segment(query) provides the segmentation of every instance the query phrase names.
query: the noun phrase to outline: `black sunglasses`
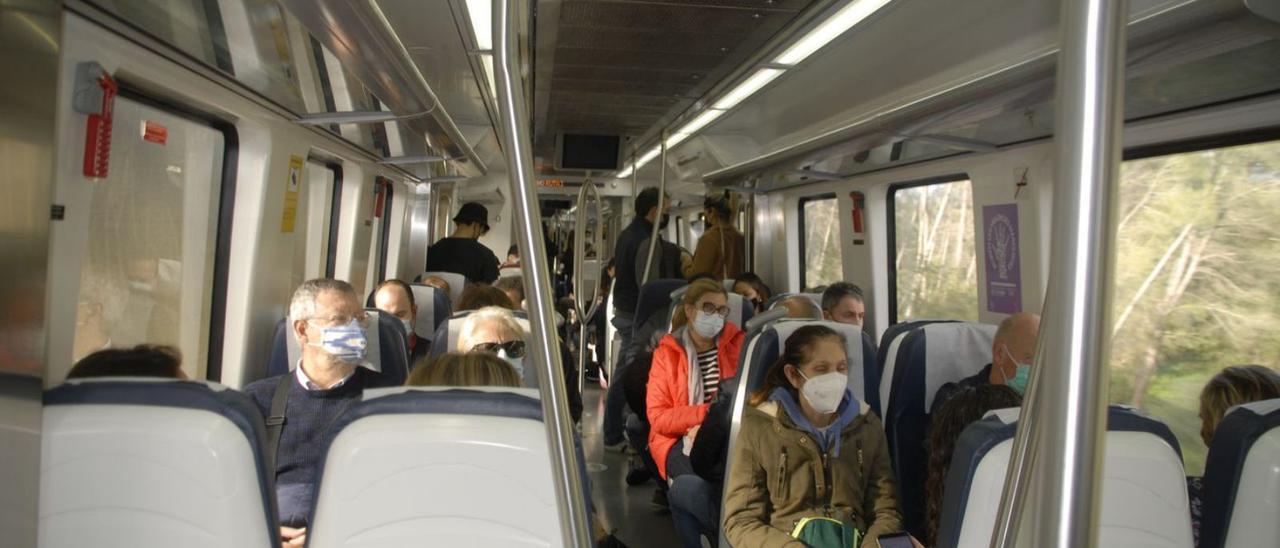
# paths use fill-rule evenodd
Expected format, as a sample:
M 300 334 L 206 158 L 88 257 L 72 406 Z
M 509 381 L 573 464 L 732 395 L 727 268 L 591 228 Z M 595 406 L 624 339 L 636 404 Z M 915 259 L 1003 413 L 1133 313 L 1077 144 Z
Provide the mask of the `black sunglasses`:
M 478 351 L 496 355 L 500 349 L 505 350 L 506 356 L 514 358 L 524 358 L 526 351 L 526 346 L 524 341 L 520 340 L 507 341 L 509 342 L 498 343 L 494 342 L 480 343 L 473 346 L 472 351 Z

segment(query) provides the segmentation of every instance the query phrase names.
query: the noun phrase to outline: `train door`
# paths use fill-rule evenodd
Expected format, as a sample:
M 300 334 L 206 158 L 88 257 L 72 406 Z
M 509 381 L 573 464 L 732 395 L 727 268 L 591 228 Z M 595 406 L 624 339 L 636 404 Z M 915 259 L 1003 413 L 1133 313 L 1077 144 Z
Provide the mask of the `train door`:
M 115 100 L 107 177 L 87 178 L 81 172 L 81 154 L 61 154 L 57 194 L 66 207 L 64 221 L 56 224 L 52 272 L 79 273 L 59 286 L 75 291 L 51 291 L 54 310 L 75 310 L 74 322 L 52 320 L 50 379 L 62 379 L 74 361 L 100 348 L 129 346 L 143 343 L 171 345 L 182 351 L 184 372 L 193 379 L 206 377 L 218 220 L 227 139 L 224 133 L 209 124 L 136 99 L 120 97 Z

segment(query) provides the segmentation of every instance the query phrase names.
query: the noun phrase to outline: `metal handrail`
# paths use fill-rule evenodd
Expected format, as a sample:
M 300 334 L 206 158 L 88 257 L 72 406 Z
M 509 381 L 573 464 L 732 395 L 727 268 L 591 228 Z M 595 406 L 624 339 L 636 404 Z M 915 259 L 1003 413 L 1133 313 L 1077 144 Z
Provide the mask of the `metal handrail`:
M 575 444 L 575 432 L 568 410 L 565 377 L 561 364 L 552 306 L 552 293 L 541 222 L 534 222 L 537 185 L 533 169 L 528 110 L 519 68 L 518 22 L 527 12 L 527 3 L 517 0 L 493 0 L 494 67 L 499 115 L 496 124 L 508 167 L 515 223 L 526 230 L 517 231 L 517 241 L 521 252 L 523 273 L 529 292 L 528 309 L 534 345 L 531 356 L 544 375 L 540 384 L 541 403 L 553 468 L 552 472 L 564 545 L 578 548 L 592 547 L 589 522 Z
M 1014 458 L 1006 479 L 991 547 L 1013 547 L 1021 536 L 1036 547 L 1059 548 L 1090 547 L 1097 545 L 1100 505 L 1099 482 L 1103 476 L 1110 339 L 1109 323 L 1114 223 L 1121 141 L 1124 61 L 1127 1 L 1078 0 L 1062 3 L 1062 47 L 1059 59 L 1056 121 L 1057 175 L 1054 181 L 1053 228 L 1045 317 L 1037 350 L 1027 415 L 1018 421 Z M 1029 511 L 1019 512 L 1025 500 L 1036 500 L 1037 506 Z
M 587 331 L 586 327 L 588 319 L 595 314 L 600 304 L 597 299 L 599 292 L 598 286 L 592 293 L 590 307 L 584 307 L 583 302 L 585 298 L 584 283 L 585 243 L 584 239 L 587 220 L 587 212 L 586 208 L 588 189 L 595 196 L 597 227 L 593 240 L 598 257 L 603 257 L 603 202 L 594 182 L 586 180 L 579 191 L 574 243 L 574 285 L 576 298 L 574 303 L 579 322 L 578 390 L 581 395 L 585 385 Z
M 665 203 L 667 170 L 666 155 L 667 157 L 666 131 L 661 132 L 660 161 L 660 176 L 657 207 L 658 215 L 654 220 L 649 246 L 642 278 L 638 284 L 641 288 L 649 281 L 655 252 L 661 228 L 660 227 Z M 638 169 L 633 164 L 633 176 Z

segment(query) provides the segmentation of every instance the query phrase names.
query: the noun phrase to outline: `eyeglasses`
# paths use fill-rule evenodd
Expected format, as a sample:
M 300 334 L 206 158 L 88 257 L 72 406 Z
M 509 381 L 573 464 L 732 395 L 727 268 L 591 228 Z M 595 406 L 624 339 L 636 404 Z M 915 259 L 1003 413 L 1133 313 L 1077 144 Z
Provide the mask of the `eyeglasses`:
M 500 349 L 505 351 L 507 356 L 513 358 L 524 358 L 526 351 L 526 346 L 524 341 L 520 340 L 515 340 L 499 343 L 495 342 L 479 343 L 472 347 L 472 351 L 477 351 L 496 355 Z
M 708 302 L 702 304 L 700 308 L 702 312 L 709 315 L 714 314 L 718 315 L 721 317 L 727 317 L 731 309 L 727 305 L 718 307 L 713 303 Z
M 368 327 L 370 318 L 368 314 L 362 312 L 354 316 L 337 315 L 329 316 L 314 316 L 309 318 L 305 321 L 317 323 L 323 326 L 339 326 L 349 324 L 353 319 L 363 328 Z

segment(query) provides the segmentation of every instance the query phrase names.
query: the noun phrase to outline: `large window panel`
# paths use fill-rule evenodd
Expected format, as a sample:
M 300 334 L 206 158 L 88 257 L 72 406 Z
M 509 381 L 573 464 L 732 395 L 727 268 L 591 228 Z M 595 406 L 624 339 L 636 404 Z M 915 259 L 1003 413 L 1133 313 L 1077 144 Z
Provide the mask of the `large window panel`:
M 894 248 L 892 285 L 895 310 L 893 321 L 932 318 L 978 321 L 978 306 L 972 187 L 969 180 L 963 179 L 896 186 L 890 190 L 893 227 L 890 235 Z
M 1206 449 L 1200 437 L 1199 394 L 1206 381 L 1226 366 L 1255 363 L 1275 367 L 1280 353 L 1280 255 L 1280 225 L 1274 221 L 1280 208 L 1280 140 L 1127 161 L 1122 165 L 1116 253 L 1110 401 L 1136 406 L 1166 422 L 1179 438 L 1188 474 L 1202 473 Z
M 800 199 L 799 206 L 801 217 L 801 246 L 800 251 L 803 260 L 801 272 L 801 287 L 806 291 L 833 283 L 843 279 L 843 269 L 840 226 L 838 214 L 838 201 L 834 195 Z

